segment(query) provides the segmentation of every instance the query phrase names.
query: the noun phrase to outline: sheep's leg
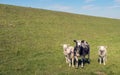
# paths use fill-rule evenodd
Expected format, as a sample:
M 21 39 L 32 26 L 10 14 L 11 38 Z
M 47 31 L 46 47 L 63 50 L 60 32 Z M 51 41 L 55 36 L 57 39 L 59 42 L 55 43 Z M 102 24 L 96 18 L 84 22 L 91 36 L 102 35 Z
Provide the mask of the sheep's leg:
M 83 61 L 81 64 L 81 67 L 83 67 Z
M 90 65 L 90 51 L 88 54 L 88 62 Z
M 65 56 L 66 62 L 67 63 L 69 63 L 67 56 L 66 58 Z
M 83 67 L 84 63 L 84 58 L 82 56 L 81 63 L 81 67 Z
M 74 67 L 74 58 L 72 58 L 72 67 Z
M 78 58 L 79 57 L 75 56 L 76 62 L 76 68 L 78 68 Z
M 106 61 L 104 56 L 103 59 L 103 64 L 106 65 L 105 61 Z
M 99 64 L 101 64 L 102 60 L 100 56 L 99 59 Z
M 71 66 L 71 61 L 72 60 L 68 59 L 69 65 L 70 68 Z
M 84 67 L 85 57 L 86 56 L 81 56 L 81 67 Z

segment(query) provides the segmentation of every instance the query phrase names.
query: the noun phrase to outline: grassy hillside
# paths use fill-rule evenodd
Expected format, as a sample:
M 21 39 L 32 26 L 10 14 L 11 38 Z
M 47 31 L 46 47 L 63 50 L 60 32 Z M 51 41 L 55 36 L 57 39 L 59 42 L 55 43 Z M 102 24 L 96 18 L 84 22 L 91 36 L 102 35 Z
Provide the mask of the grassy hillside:
M 5 5 L 0 4 L 0 75 L 81 75 L 119 75 L 120 73 L 119 69 L 120 67 L 120 59 L 119 61 L 120 53 L 120 20 L 114 19 L 102 18 L 89 16 L 73 14 L 67 13 L 44 10 L 29 8 L 15 6 Z M 88 41 L 91 47 L 91 63 L 89 66 L 87 63 L 83 69 L 80 68 L 78 69 L 68 67 L 68 66 L 65 62 L 64 56 L 63 55 L 62 48 L 59 44 L 68 43 L 74 46 L 75 45 L 73 41 L 75 39 L 83 39 Z M 97 55 L 97 46 L 99 46 L 100 45 L 104 45 L 108 47 L 108 58 L 107 65 L 103 66 L 104 65 L 99 65 L 97 61 L 98 56 Z

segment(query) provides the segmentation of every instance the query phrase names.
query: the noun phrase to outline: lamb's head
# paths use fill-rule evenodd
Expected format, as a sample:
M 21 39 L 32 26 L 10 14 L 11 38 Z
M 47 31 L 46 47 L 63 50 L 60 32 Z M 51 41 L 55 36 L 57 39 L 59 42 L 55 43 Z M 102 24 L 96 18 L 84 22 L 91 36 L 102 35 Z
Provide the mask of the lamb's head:
M 107 47 L 105 46 L 99 46 L 98 48 L 101 55 L 105 52 Z
M 105 46 L 99 46 L 99 48 L 98 46 L 99 50 L 106 50 L 107 47 Z
M 63 48 L 63 52 L 65 56 L 66 55 L 70 52 L 68 48 L 69 48 L 70 45 L 68 44 L 62 44 Z
M 62 45 L 64 50 L 66 50 L 68 48 L 69 44 L 64 44 Z

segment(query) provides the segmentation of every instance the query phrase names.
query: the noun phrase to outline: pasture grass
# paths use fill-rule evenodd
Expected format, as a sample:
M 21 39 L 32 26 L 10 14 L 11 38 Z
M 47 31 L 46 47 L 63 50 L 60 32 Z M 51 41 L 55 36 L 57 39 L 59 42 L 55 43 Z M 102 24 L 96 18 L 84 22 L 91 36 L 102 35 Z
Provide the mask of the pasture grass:
M 120 67 L 120 59 L 119 61 L 120 53 L 120 45 L 120 20 L 116 19 L 103 18 L 90 16 L 81 15 L 54 11 L 39 9 L 22 7 L 7 5 L 0 4 L 0 75 L 81 75 L 119 75 L 120 73 L 119 69 Z M 85 63 L 85 67 L 76 69 L 68 66 L 69 65 L 65 63 L 65 60 L 62 47 L 60 45 L 65 43 L 69 43 L 73 46 L 75 45 L 73 41 L 75 39 L 82 39 L 86 40 L 90 44 L 91 52 L 91 61 L 90 65 Z M 101 46 L 99 45 L 103 45 L 107 46 L 108 57 L 106 65 L 101 65 L 97 63 L 98 55 L 97 56 L 98 51 L 97 46 Z

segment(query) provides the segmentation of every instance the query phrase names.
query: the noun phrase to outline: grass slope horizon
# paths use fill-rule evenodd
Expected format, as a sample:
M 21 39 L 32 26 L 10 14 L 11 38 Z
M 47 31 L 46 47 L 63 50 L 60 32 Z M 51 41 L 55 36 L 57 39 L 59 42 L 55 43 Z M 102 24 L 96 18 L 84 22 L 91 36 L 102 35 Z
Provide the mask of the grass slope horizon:
M 87 75 L 118 75 L 120 74 L 119 70 L 120 64 L 119 56 L 120 57 L 120 28 L 120 20 L 118 19 L 101 18 L 97 17 L 88 16 L 75 14 L 45 10 L 29 8 L 16 6 L 6 5 L 0 4 L 0 75 L 80 75 L 78 74 Z M 75 45 L 73 41 L 75 39 L 86 40 L 90 44 L 91 52 L 90 59 L 91 57 L 91 64 L 85 64 L 85 66 L 82 70 L 79 66 L 79 69 L 71 68 L 67 66 L 69 65 L 65 63 L 65 59 L 63 54 L 63 50 L 60 44 L 67 43 L 71 44 L 73 46 Z M 97 46 L 100 46 L 98 45 L 103 45 L 107 46 L 108 54 L 108 58 L 107 62 L 105 66 L 98 64 L 97 59 L 98 59 L 97 50 Z

